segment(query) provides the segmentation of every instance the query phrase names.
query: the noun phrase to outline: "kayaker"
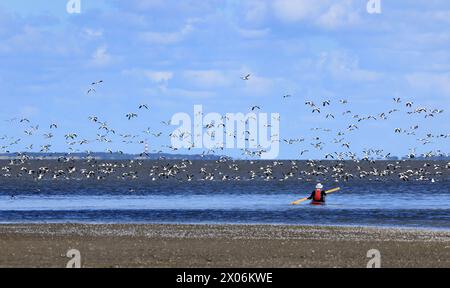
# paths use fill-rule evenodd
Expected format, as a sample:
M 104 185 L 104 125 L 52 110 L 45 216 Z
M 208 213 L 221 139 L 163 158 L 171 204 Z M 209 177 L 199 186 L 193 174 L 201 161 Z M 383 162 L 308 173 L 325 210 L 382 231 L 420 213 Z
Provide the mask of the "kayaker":
M 325 203 L 325 199 L 326 195 L 325 191 L 323 191 L 323 186 L 320 182 L 316 185 L 316 189 L 312 192 L 311 196 L 306 199 L 311 200 L 312 200 L 312 203 L 321 203 L 321 204 Z

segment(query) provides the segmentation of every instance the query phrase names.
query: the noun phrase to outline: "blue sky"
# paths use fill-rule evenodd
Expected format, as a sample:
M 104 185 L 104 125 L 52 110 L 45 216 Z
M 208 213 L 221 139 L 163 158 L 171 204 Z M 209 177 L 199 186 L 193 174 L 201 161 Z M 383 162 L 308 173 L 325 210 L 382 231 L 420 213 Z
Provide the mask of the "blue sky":
M 302 150 L 310 150 L 303 158 L 321 158 L 327 153 L 346 150 L 333 143 L 337 133 L 355 122 L 353 115 L 367 116 L 398 109 L 387 121 L 370 120 L 359 123 L 359 130 L 345 133 L 345 142 L 351 142 L 351 151 L 359 154 L 365 149 L 382 149 L 395 155 L 405 155 L 413 147 L 418 152 L 441 150 L 448 153 L 448 139 L 433 139 L 432 143 L 423 145 L 416 140 L 428 134 L 450 134 L 448 113 L 425 119 L 423 115 L 408 115 L 405 102 L 414 102 L 414 108 L 422 107 L 449 110 L 450 100 L 450 2 L 443 0 L 382 0 L 382 14 L 368 14 L 366 8 L 367 0 L 250 0 L 246 1 L 152 0 L 81 0 L 82 14 L 67 14 L 65 0 L 3 0 L 0 5 L 0 136 L 7 135 L 0 142 L 0 146 L 19 138 L 22 142 L 7 149 L 20 152 L 33 143 L 32 152 L 51 142 L 51 152 L 68 151 L 63 135 L 73 132 L 81 139 L 94 140 L 99 130 L 87 117 L 94 115 L 122 134 L 138 135 L 149 140 L 152 150 L 171 143 L 166 135 L 177 127 L 164 127 L 161 121 L 167 121 L 177 112 L 193 113 L 193 105 L 204 105 L 204 112 L 232 113 L 237 112 L 247 113 L 253 105 L 259 105 L 262 112 L 281 114 L 281 139 L 306 138 L 304 143 L 281 146 L 280 158 L 299 158 Z M 142 144 L 124 144 L 117 135 L 110 144 L 91 142 L 85 149 L 96 151 L 117 150 L 134 153 L 142 152 Z M 313 101 L 317 104 L 329 99 L 333 103 L 318 116 L 304 102 Z M 415 135 L 396 135 L 395 128 L 407 130 L 414 125 L 420 125 Z M 104 80 L 95 94 L 86 94 L 90 82 Z M 166 137 L 141 136 L 148 126 L 152 132 L 163 131 Z M 310 146 L 316 136 L 327 145 L 320 151 Z M 39 123 L 39 130 L 31 136 L 25 136 L 24 131 Z M 140 117 L 129 122 L 124 116 L 130 112 L 137 112 Z M 150 105 L 150 111 L 138 111 L 141 102 Z M 51 132 L 56 136 L 51 141 L 43 138 L 42 134 Z M 327 128 L 332 132 L 313 132 L 310 128 Z M 3 120 L 29 118 L 31 123 Z M 226 151 L 221 153 L 239 157 L 239 151 Z M 57 131 L 49 131 L 50 123 L 58 123 Z M 241 81 L 240 76 L 252 74 L 250 81 Z M 391 98 L 402 97 L 402 103 L 396 104 Z M 332 113 L 336 119 L 325 119 L 327 113 Z M 341 99 L 349 100 L 347 105 L 338 104 Z M 350 109 L 353 116 L 341 114 Z M 285 94 L 291 94 L 292 98 L 282 99 Z

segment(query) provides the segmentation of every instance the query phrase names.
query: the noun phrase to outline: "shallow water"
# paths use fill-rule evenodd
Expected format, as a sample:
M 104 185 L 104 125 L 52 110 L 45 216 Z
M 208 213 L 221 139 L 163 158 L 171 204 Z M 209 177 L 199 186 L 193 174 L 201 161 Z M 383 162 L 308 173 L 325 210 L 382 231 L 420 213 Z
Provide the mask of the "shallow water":
M 431 183 L 427 182 L 359 182 L 341 184 L 342 191 L 329 195 L 326 206 L 313 206 L 306 203 L 296 206 L 289 205 L 292 201 L 305 196 L 312 191 L 313 185 L 302 182 L 268 182 L 258 181 L 236 182 L 211 182 L 197 181 L 193 182 L 147 181 L 50 181 L 29 181 L 9 180 L 0 182 L 0 223 L 46 223 L 50 222 L 105 223 L 204 223 L 289 224 L 340 225 L 391 226 L 444 229 L 450 229 L 450 182 Z M 334 188 L 336 184 L 326 187 Z

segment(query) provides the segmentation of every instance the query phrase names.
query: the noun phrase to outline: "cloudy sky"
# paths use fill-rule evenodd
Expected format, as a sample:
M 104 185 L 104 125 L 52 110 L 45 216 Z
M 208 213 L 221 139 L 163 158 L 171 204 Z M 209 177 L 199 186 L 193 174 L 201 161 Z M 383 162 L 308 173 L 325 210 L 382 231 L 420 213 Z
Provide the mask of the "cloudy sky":
M 73 132 L 81 139 L 94 140 L 99 130 L 87 118 L 94 115 L 122 134 L 141 134 L 148 126 L 152 132 L 165 131 L 165 137 L 148 137 L 152 149 L 159 150 L 161 145 L 170 145 L 167 134 L 177 127 L 165 127 L 160 121 L 167 121 L 177 112 L 193 113 L 193 105 L 202 104 L 205 112 L 231 113 L 238 112 L 247 113 L 253 105 L 259 105 L 264 113 L 280 113 L 281 139 L 306 138 L 304 143 L 281 146 L 280 158 L 298 158 L 302 150 L 311 150 L 301 158 L 319 158 L 330 152 L 346 150 L 333 142 L 339 133 L 355 122 L 353 115 L 364 117 L 398 109 L 387 121 L 372 120 L 360 122 L 358 131 L 346 132 L 345 142 L 351 142 L 351 152 L 360 153 L 365 149 L 382 149 L 395 155 L 406 155 L 411 147 L 423 152 L 440 149 L 445 152 L 449 139 L 436 140 L 424 146 L 416 140 L 430 133 L 449 134 L 449 113 L 427 118 L 423 115 L 408 115 L 405 102 L 414 102 L 414 108 L 423 107 L 450 110 L 450 4 L 448 0 L 382 0 L 382 14 L 368 14 L 366 8 L 367 0 L 150 0 L 81 0 L 81 14 L 69 14 L 66 10 L 67 0 L 1 0 L 0 8 L 0 136 L 6 135 L 0 144 L 5 145 L 13 139 L 21 139 L 20 143 L 5 150 L 17 151 L 24 150 L 37 151 L 48 142 L 42 135 L 49 132 L 49 125 L 56 122 L 59 126 L 51 142 L 53 152 L 68 151 L 63 135 Z M 95 151 L 118 150 L 135 153 L 143 150 L 142 145 L 122 143 L 117 135 L 114 143 L 103 144 L 91 142 L 88 148 Z M 321 115 L 313 114 L 305 102 L 312 101 L 318 104 L 331 99 L 331 105 L 322 111 Z M 407 130 L 414 125 L 420 126 L 415 135 L 396 135 L 395 128 Z M 90 82 L 104 80 L 94 93 L 86 94 Z M 320 151 L 311 146 L 316 136 L 326 144 Z M 39 131 L 27 137 L 23 131 L 40 124 Z M 130 112 L 138 112 L 138 118 L 129 122 L 124 115 Z M 141 102 L 150 105 L 150 111 L 138 111 Z M 225 151 L 220 154 L 240 155 L 239 151 Z M 249 82 L 239 79 L 246 74 L 252 74 Z M 312 131 L 311 128 L 331 129 L 332 132 Z M 20 118 L 28 118 L 32 123 L 18 123 Z M 393 98 L 402 98 L 402 104 L 394 103 Z M 347 105 L 338 104 L 341 99 L 349 100 Z M 333 114 L 336 119 L 325 118 L 326 114 Z M 349 109 L 353 114 L 341 115 Z M 282 99 L 288 93 L 292 98 Z

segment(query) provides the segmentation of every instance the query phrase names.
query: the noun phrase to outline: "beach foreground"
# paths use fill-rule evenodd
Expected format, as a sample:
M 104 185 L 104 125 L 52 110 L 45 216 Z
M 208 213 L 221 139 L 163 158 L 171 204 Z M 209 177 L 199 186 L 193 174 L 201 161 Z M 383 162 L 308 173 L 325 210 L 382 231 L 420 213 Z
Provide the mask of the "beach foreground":
M 381 251 L 381 267 L 450 267 L 450 232 L 396 229 L 359 228 L 297 226 L 247 225 L 145 225 L 126 224 L 120 225 L 46 224 L 13 224 L 0 226 L 0 267 L 65 267 L 69 260 L 66 256 L 67 250 L 74 249 L 80 250 L 82 267 L 233 267 L 293 267 L 366 267 L 368 260 L 367 253 L 371 248 Z

